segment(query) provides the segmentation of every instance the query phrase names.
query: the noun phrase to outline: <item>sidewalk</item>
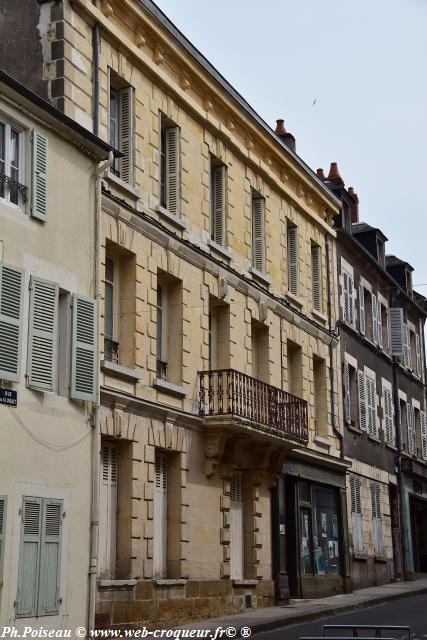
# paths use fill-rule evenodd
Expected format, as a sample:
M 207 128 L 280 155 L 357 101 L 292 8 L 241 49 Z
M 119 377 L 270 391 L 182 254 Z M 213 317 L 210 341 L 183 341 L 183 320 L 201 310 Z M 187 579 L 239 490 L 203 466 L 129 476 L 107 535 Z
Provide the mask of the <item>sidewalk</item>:
M 236 627 L 239 631 L 242 626 L 250 627 L 252 634 L 317 619 L 322 617 L 336 615 L 358 609 L 362 609 L 389 601 L 427 593 L 427 577 L 413 581 L 393 583 L 380 586 L 361 589 L 349 594 L 343 594 L 320 599 L 306 600 L 294 600 L 288 605 L 245 610 L 245 612 L 218 618 L 214 618 L 178 627 L 188 629 L 213 629 L 217 627 Z

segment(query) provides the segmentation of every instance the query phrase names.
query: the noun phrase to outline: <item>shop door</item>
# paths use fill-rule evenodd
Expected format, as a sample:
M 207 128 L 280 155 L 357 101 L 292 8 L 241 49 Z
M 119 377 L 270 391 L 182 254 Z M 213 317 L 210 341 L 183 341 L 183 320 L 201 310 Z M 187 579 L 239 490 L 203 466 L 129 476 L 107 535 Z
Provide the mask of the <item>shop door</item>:
M 400 514 L 399 505 L 399 500 L 396 485 L 389 485 L 389 496 L 390 506 L 391 522 L 392 536 L 393 554 L 394 580 L 403 578 L 402 557 L 402 552 L 400 529 L 399 512 Z
M 299 526 L 297 518 L 298 511 L 297 506 L 296 493 L 297 485 L 293 478 L 286 476 L 285 485 L 285 511 L 286 533 L 286 564 L 288 577 L 289 593 L 291 598 L 300 598 L 299 562 L 298 532 Z
M 416 572 L 427 573 L 427 501 L 415 500 L 411 500 L 412 511 L 413 533 L 414 555 L 414 568 Z

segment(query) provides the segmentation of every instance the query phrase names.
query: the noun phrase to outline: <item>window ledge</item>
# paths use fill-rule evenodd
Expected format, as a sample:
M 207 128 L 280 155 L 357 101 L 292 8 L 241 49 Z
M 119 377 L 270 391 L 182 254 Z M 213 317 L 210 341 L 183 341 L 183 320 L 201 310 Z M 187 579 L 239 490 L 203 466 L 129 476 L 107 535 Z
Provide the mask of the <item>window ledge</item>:
M 179 397 L 186 397 L 186 391 L 182 386 L 174 384 L 160 378 L 155 378 L 152 386 L 158 390 L 165 393 Z
M 253 278 L 268 286 L 270 286 L 272 282 L 272 279 L 267 275 L 261 272 L 251 265 L 249 268 L 250 273 L 251 273 Z
M 98 587 L 101 589 L 109 589 L 113 590 L 118 589 L 132 589 L 136 585 L 137 581 L 133 579 L 122 580 L 102 579 L 98 579 Z
M 106 360 L 101 360 L 101 369 L 106 373 L 115 377 L 119 378 L 133 382 L 138 382 L 140 378 L 136 370 L 129 368 L 123 366 Z
M 397 452 L 397 447 L 394 445 L 390 443 L 386 442 L 385 443 L 386 447 L 395 452 Z
M 187 583 L 187 579 L 153 579 L 153 584 L 160 587 L 166 587 L 185 586 Z
M 322 447 L 330 449 L 328 448 L 332 447 L 330 442 L 329 437 L 320 436 L 316 435 L 313 439 L 313 442 Z
M 300 308 L 304 307 L 303 306 L 303 300 L 297 296 L 296 296 L 289 291 L 286 291 L 285 295 L 286 299 L 293 303 Z
M 380 563 L 387 563 L 388 560 L 386 556 L 379 555 L 375 555 L 374 557 L 374 561 Z
M 365 553 L 359 552 L 354 552 L 353 555 L 353 560 L 360 561 L 367 561 L 367 556 Z
M 114 183 L 118 187 L 122 190 L 126 192 L 134 198 L 139 200 L 140 196 L 140 192 L 128 183 L 123 180 L 110 171 L 108 171 L 107 176 L 107 180 Z
M 252 579 L 233 579 L 232 582 L 233 586 L 240 587 L 254 587 L 258 585 L 258 580 Z
M 176 226 L 183 230 L 187 228 L 186 222 L 181 219 L 177 214 L 172 213 L 160 205 L 155 206 L 155 211 L 162 217 Z
M 367 432 L 363 430 L 362 430 L 355 426 L 350 424 L 347 424 L 345 425 L 347 429 L 359 435 L 362 435 Z
M 381 440 L 378 437 L 374 436 L 368 434 L 368 439 L 378 444 L 381 444 Z
M 323 313 L 313 308 L 311 312 L 314 317 L 318 320 L 324 324 L 326 324 L 326 323 L 328 320 L 327 316 Z
M 208 241 L 208 245 L 211 249 L 220 254 L 225 258 L 229 260 L 233 257 L 232 256 L 230 249 L 229 251 L 225 246 L 220 245 L 210 238 Z

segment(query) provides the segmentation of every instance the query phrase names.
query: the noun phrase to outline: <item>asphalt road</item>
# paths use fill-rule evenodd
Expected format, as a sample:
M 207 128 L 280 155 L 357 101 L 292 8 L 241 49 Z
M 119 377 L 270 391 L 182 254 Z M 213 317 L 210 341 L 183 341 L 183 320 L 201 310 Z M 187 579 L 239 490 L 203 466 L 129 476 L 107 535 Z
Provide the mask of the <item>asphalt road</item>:
M 300 637 L 322 635 L 322 624 L 366 624 L 409 625 L 411 629 L 411 640 L 427 640 L 427 594 L 425 594 L 391 602 L 366 609 L 337 616 L 329 617 L 313 622 L 284 627 L 273 631 L 265 632 L 256 635 L 256 640 L 298 640 Z M 408 637 L 401 634 L 396 636 L 397 640 Z M 344 631 L 340 634 L 348 633 L 347 637 L 351 637 L 351 632 Z M 383 637 L 389 637 L 387 633 L 383 633 Z

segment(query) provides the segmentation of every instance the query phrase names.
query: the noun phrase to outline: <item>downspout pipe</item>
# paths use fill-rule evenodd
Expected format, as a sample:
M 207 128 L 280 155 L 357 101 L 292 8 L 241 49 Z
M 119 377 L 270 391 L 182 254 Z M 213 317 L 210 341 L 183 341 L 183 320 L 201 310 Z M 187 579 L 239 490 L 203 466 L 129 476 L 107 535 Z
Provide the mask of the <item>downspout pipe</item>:
M 98 379 L 95 404 L 93 409 L 92 460 L 91 517 L 90 559 L 89 574 L 88 632 L 94 629 L 95 622 L 96 589 L 98 566 L 99 509 L 99 487 L 101 435 L 100 426 L 100 387 Z M 101 299 L 101 185 L 102 177 L 114 161 L 114 156 L 111 150 L 108 159 L 101 163 L 94 172 L 95 184 L 95 223 L 94 227 L 95 243 L 94 259 L 95 285 L 95 298 L 97 302 L 98 318 Z M 100 369 L 100 351 L 99 346 L 96 353 L 96 369 L 98 378 Z

